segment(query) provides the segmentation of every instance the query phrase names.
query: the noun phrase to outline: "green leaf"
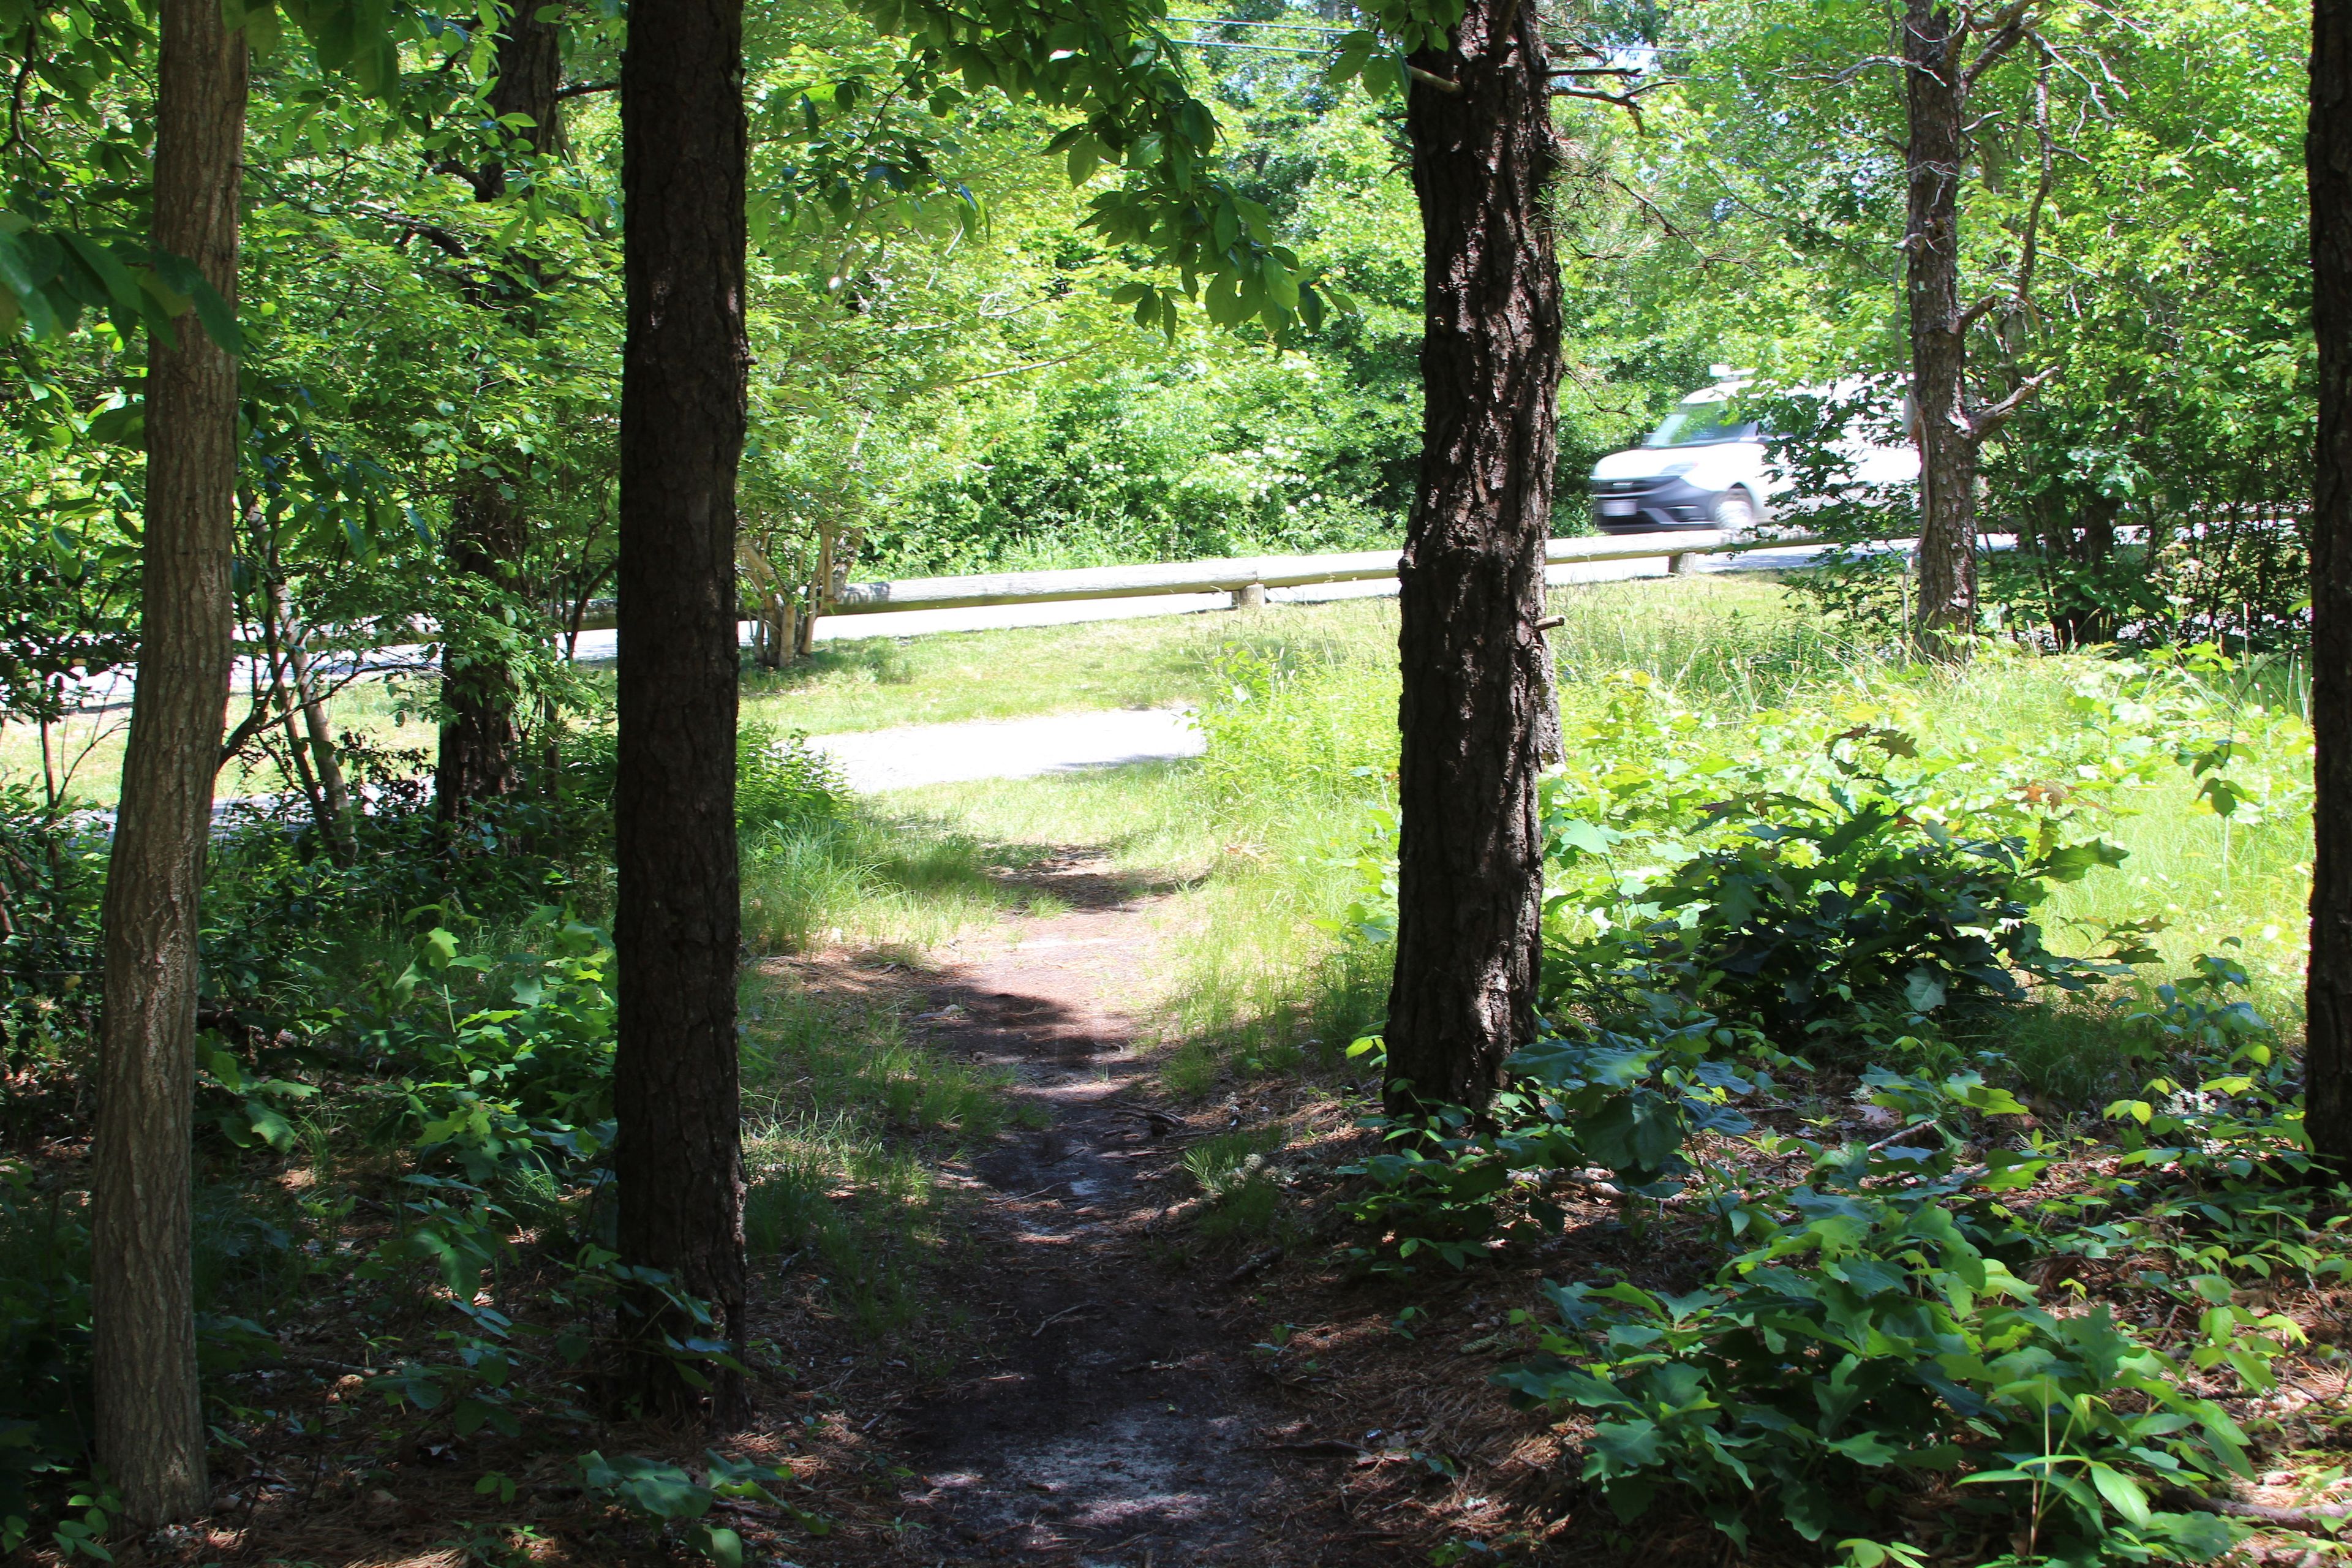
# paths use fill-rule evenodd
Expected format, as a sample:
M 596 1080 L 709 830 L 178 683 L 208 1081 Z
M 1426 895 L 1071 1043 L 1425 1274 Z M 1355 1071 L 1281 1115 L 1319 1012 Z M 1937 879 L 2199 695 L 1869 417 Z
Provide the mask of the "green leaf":
M 251 1130 L 272 1148 L 281 1152 L 290 1150 L 296 1142 L 296 1131 L 283 1115 L 262 1102 L 248 1100 L 243 1106 Z
M 1655 1423 L 1643 1417 L 1626 1421 L 1599 1423 L 1595 1428 L 1592 1447 L 1596 1456 L 1605 1460 L 1610 1470 L 1633 1471 L 1654 1468 L 1663 1460 L 1663 1436 Z
M 143 399 L 134 399 L 116 407 L 102 410 L 92 418 L 88 427 L 88 435 L 98 443 L 138 449 L 143 447 Z
M 695 1543 L 697 1550 L 721 1568 L 740 1568 L 743 1561 L 743 1543 L 738 1532 L 725 1527 L 700 1527 Z
M 1378 46 L 1378 38 L 1373 32 L 1360 29 L 1345 36 L 1325 72 L 1325 82 L 1337 87 L 1360 74 Z
M 1604 854 L 1616 843 L 1623 838 L 1623 834 L 1591 822 L 1570 818 L 1557 824 L 1557 836 L 1560 843 L 1588 854 Z
M 1947 990 L 1940 979 L 1923 967 L 1914 969 L 1906 977 L 1905 988 L 1906 1002 L 1915 1013 L 1925 1014 L 1941 1007 L 1947 1000 Z
M 186 258 L 157 252 L 154 269 L 169 287 L 190 299 L 208 337 L 223 351 L 231 354 L 243 354 L 244 344 L 234 310 L 206 279 L 194 263 Z
M 2105 1464 L 2094 1461 L 2090 1467 L 2093 1481 L 2100 1495 L 2135 1528 L 2145 1528 L 2150 1523 L 2152 1513 L 2146 1493 L 2137 1481 L 2128 1475 Z
M 65 231 L 58 237 L 77 260 L 100 282 L 118 309 L 135 313 L 141 310 L 140 290 L 136 279 L 107 247 L 81 235 Z
M 0 227 L 0 285 L 5 285 L 37 337 L 52 337 L 58 333 L 58 318 L 39 285 L 44 279 L 38 268 L 15 235 Z

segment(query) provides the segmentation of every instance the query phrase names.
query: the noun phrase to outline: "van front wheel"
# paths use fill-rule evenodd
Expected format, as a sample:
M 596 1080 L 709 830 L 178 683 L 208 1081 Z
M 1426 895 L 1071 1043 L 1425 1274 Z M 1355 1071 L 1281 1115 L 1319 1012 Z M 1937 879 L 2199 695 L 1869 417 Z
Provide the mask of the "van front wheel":
M 1744 488 L 1734 488 L 1717 498 L 1712 508 L 1713 520 L 1717 527 L 1728 532 L 1738 533 L 1751 530 L 1759 521 L 1759 511 L 1752 494 Z

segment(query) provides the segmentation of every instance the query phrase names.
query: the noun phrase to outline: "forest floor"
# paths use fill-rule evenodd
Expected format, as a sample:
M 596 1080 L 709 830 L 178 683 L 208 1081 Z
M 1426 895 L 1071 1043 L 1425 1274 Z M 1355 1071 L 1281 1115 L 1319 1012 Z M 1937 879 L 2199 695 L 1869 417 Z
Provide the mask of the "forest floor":
M 865 1392 L 886 1405 L 871 1434 L 902 1475 L 888 1559 L 953 1563 L 1012 1559 L 1098 1563 L 1332 1563 L 1396 1560 L 1347 1550 L 1355 1528 L 1343 1510 L 1297 1488 L 1283 1456 L 1353 1457 L 1355 1446 L 1320 1435 L 1249 1350 L 1257 1315 L 1249 1287 L 1280 1255 L 1272 1247 L 1233 1265 L 1187 1268 L 1181 1227 L 1195 1209 L 1182 1152 L 1243 1119 L 1240 1102 L 1185 1111 L 1155 1093 L 1150 1027 L 1171 895 L 1110 871 L 1096 854 L 1068 851 L 1016 875 L 1068 911 L 969 934 L 933 968 L 838 956 L 772 961 L 817 994 L 891 998 L 910 1010 L 928 1049 L 1007 1075 L 1018 1114 L 1011 1130 L 941 1173 L 968 1193 L 969 1268 L 951 1285 L 965 1322 L 963 1354 L 936 1375 Z M 772 1331 L 788 1343 L 800 1325 L 778 1322 Z M 845 1561 L 819 1547 L 813 1561 Z
M 1509 1267 L 1383 1279 L 1349 1266 L 1341 1239 L 1351 1182 L 1338 1168 L 1373 1152 L 1362 1090 L 1341 1066 L 1310 1075 L 1234 1075 L 1203 1094 L 1169 1089 L 1168 1000 L 1196 913 L 1167 877 L 1122 869 L 1099 847 L 1067 847 L 1002 875 L 1045 914 L 1009 914 L 909 962 L 905 951 L 825 951 L 765 961 L 764 976 L 843 1011 L 890 1008 L 928 1054 L 998 1076 L 1013 1105 L 1003 1131 L 936 1162 L 953 1237 L 926 1264 L 927 1323 L 919 1331 L 864 1339 L 809 1269 L 763 1289 L 752 1335 L 812 1368 L 792 1385 L 762 1382 L 763 1426 L 793 1466 L 803 1504 L 829 1516 L 832 1533 L 761 1543 L 799 1568 L 1041 1563 L 1106 1568 L 1223 1564 L 1353 1568 L 1483 1560 L 1715 1562 L 1721 1548 L 1704 1527 L 1675 1520 L 1633 1542 L 1577 1507 L 1562 1426 L 1513 1407 L 1487 1374 L 1533 1342 L 1510 1316 L 1547 1272 L 1627 1259 L 1628 1234 L 1606 1204 L 1571 1201 L 1570 1234 Z M 1201 1168 L 1242 1144 L 1266 1151 L 1262 1174 L 1282 1206 L 1265 1224 L 1235 1223 L 1237 1200 L 1205 1190 Z

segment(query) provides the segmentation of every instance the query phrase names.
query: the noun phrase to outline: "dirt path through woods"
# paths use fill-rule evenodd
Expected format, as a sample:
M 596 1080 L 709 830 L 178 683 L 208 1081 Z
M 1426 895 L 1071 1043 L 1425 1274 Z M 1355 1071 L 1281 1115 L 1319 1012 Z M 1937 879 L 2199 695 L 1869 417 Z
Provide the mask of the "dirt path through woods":
M 1240 1310 L 1248 1284 L 1229 1261 L 1187 1272 L 1174 1252 L 1180 1205 L 1194 1188 L 1181 1168 L 1182 1146 L 1225 1125 L 1224 1110 L 1185 1112 L 1157 1100 L 1145 1040 L 1161 973 L 1162 899 L 1136 893 L 1084 852 L 1070 852 L 1022 877 L 1070 907 L 1066 915 L 1020 919 L 965 938 L 917 980 L 915 1026 L 929 1048 L 1013 1074 L 1013 1095 L 1044 1111 L 1044 1127 L 1015 1127 L 945 1175 L 978 1195 L 978 1267 L 953 1281 L 982 1351 L 935 1386 L 908 1391 L 874 1435 L 912 1473 L 898 1495 L 904 1520 L 928 1527 L 906 1554 L 928 1563 L 1032 1561 L 1110 1566 L 1356 1562 L 1326 1547 L 1347 1521 L 1292 1490 L 1276 1458 L 1298 1434 L 1269 1380 L 1250 1363 Z

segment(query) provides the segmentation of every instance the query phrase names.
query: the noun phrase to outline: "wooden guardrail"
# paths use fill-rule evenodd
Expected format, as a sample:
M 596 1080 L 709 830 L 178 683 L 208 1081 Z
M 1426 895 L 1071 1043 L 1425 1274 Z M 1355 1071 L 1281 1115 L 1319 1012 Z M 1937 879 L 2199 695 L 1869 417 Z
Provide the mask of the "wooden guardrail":
M 1375 551 L 1318 555 L 1263 556 L 1114 567 L 1054 570 L 846 584 L 822 613 L 841 616 L 1229 592 L 1236 608 L 1264 604 L 1265 590 L 1395 578 L 1401 552 Z M 1664 558 L 1672 574 L 1682 574 L 1699 556 L 1763 550 L 1813 547 L 1827 542 L 1807 534 L 1779 538 L 1733 537 L 1717 531 L 1687 531 L 1549 541 L 1546 565 Z M 592 605 L 582 629 L 608 629 L 614 625 L 612 603 L 601 601 Z

